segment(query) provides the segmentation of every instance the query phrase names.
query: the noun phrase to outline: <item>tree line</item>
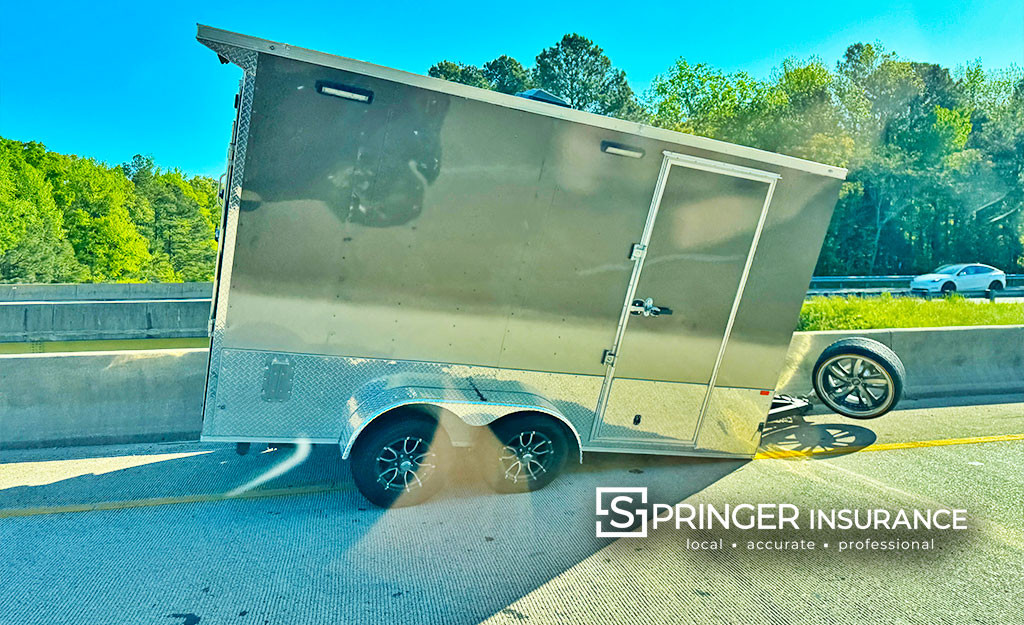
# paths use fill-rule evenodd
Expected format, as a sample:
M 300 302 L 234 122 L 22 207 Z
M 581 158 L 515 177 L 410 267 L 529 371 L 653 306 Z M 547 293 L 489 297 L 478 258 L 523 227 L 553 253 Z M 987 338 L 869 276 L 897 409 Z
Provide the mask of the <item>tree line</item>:
M 39 142 L 21 142 L 0 138 L 0 282 L 57 282 L 157 281 L 162 282 L 211 281 L 216 256 L 215 223 L 219 218 L 216 180 L 202 176 L 187 176 L 178 170 L 160 170 L 150 157 L 137 155 L 129 162 L 115 168 L 91 159 L 49 151 Z
M 569 34 L 537 55 L 531 68 L 504 54 L 480 67 L 444 60 L 428 69 L 431 76 L 511 94 L 538 87 L 564 98 L 573 108 L 751 146 L 849 168 L 816 270 L 817 275 L 919 273 L 948 262 L 983 261 L 1010 272 L 1024 273 L 1024 73 L 1018 68 L 986 72 L 978 61 L 955 69 L 903 59 L 875 44 L 855 44 L 831 67 L 819 59 L 787 59 L 764 80 L 679 58 L 639 97 L 600 47 L 579 34 Z M 157 168 L 151 158 L 138 155 L 121 166 L 109 166 L 93 159 L 50 152 L 40 143 L 0 139 L 0 282 L 163 281 L 210 281 L 217 251 L 213 233 L 220 214 L 216 180 Z
M 901 274 L 924 272 L 947 262 L 983 261 L 1010 272 L 1024 272 L 1024 74 L 1019 67 L 987 72 L 978 61 L 953 70 L 934 64 L 906 60 L 876 44 L 855 44 L 831 67 L 819 59 L 787 59 L 764 80 L 742 72 L 728 73 L 707 64 L 677 59 L 639 99 L 599 46 L 575 33 L 539 53 L 530 69 L 505 54 L 479 67 L 444 60 L 429 68 L 431 76 L 513 94 L 535 86 L 564 97 L 571 107 L 849 168 L 816 270 L 816 275 Z

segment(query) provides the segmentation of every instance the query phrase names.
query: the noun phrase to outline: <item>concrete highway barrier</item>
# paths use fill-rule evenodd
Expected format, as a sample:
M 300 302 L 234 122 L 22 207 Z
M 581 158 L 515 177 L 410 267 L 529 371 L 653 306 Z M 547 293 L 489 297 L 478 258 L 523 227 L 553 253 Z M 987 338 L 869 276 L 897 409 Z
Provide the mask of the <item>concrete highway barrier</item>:
M 931 397 L 1024 392 L 1024 325 L 1011 326 L 977 326 L 846 331 L 800 332 L 794 334 L 787 357 L 786 367 L 780 377 L 779 392 L 796 395 L 812 393 L 811 372 L 818 357 L 827 346 L 840 339 L 857 336 L 874 339 L 890 347 L 902 360 L 907 373 L 905 397 L 917 399 Z
M 22 284 L 0 284 L 0 343 L 83 341 L 191 338 L 206 336 L 212 290 L 212 283 Z
M 0 448 L 9 448 L 194 439 L 199 437 L 207 355 L 206 349 L 149 350 L 8 355 L 0 357 Z M 821 352 L 834 341 L 851 336 L 870 337 L 891 347 L 902 359 L 907 370 L 906 397 L 966 396 L 1024 392 L 1024 325 L 1020 326 L 935 328 L 796 333 L 792 340 L 785 369 L 779 383 L 778 391 L 798 395 L 811 394 L 810 371 Z
M 14 448 L 195 439 L 199 437 L 208 349 L 165 349 L 106 352 L 0 355 L 0 448 Z
M 189 338 L 206 336 L 211 302 L 207 299 L 179 299 L 175 300 L 90 301 L 29 302 L 21 301 L 0 302 L 0 342 L 17 342 L 124 340 L 162 338 Z

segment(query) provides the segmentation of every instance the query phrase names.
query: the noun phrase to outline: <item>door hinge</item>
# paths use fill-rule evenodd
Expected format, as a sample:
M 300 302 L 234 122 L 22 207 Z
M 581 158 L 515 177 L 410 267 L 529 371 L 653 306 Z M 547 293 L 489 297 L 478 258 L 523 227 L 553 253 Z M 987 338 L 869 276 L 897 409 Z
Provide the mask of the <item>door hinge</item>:
M 614 365 L 616 356 L 611 350 L 606 349 L 603 352 L 601 363 L 605 365 L 610 366 Z
M 638 243 L 632 245 L 630 253 L 629 260 L 637 261 L 641 259 L 645 256 L 647 247 L 648 246 Z

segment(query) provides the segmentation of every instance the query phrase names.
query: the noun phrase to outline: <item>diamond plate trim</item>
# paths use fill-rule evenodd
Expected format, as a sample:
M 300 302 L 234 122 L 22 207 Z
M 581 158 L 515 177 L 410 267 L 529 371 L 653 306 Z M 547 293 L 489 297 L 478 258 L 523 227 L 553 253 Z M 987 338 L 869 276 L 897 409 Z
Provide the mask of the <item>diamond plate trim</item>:
M 482 425 L 499 416 L 523 409 L 542 411 L 565 421 L 576 433 L 589 431 L 594 419 L 594 412 L 603 377 L 586 376 L 437 363 L 287 353 L 293 365 L 293 388 L 289 401 L 263 402 L 261 395 L 267 358 L 282 353 L 252 350 L 221 349 L 219 382 L 210 401 L 203 432 L 205 437 L 259 440 L 305 438 L 343 442 L 346 447 L 354 434 L 389 405 L 399 402 L 443 404 L 472 425 Z
M 222 57 L 241 68 L 247 73 L 251 73 L 255 74 L 257 66 L 257 57 L 258 53 L 256 51 L 219 42 L 207 40 L 200 40 L 202 43 Z
M 228 186 L 227 206 L 221 238 L 221 250 L 220 269 L 216 284 L 215 308 L 213 312 L 213 323 L 206 397 L 204 403 L 204 433 L 206 433 L 206 425 L 213 416 L 213 408 L 221 375 L 223 342 L 238 219 L 251 114 L 253 104 L 255 80 L 258 63 L 258 52 L 207 40 L 199 40 L 221 57 L 243 69 L 243 78 L 231 158 L 231 174 Z

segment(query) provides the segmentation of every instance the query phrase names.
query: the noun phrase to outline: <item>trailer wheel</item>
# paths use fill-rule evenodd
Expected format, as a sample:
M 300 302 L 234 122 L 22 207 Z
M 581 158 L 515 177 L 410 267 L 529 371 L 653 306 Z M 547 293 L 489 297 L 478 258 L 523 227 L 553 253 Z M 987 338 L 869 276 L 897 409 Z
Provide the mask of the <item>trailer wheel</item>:
M 424 415 L 403 413 L 394 416 L 360 436 L 356 441 L 350 455 L 350 465 L 356 488 L 371 502 L 383 508 L 417 505 L 429 499 L 443 487 L 446 480 L 445 472 L 451 466 L 452 449 L 449 437 L 433 418 Z
M 901 397 L 904 385 L 905 369 L 898 356 L 882 343 L 867 338 L 850 338 L 835 342 L 823 351 L 813 368 L 812 381 L 814 389 L 819 398 L 834 412 L 854 419 L 873 419 L 881 416 L 896 406 Z
M 548 415 L 529 413 L 506 416 L 491 424 L 478 439 L 476 447 L 484 478 L 495 491 L 503 493 L 520 493 L 538 490 L 552 482 L 565 466 L 571 447 L 570 436 L 562 424 Z

